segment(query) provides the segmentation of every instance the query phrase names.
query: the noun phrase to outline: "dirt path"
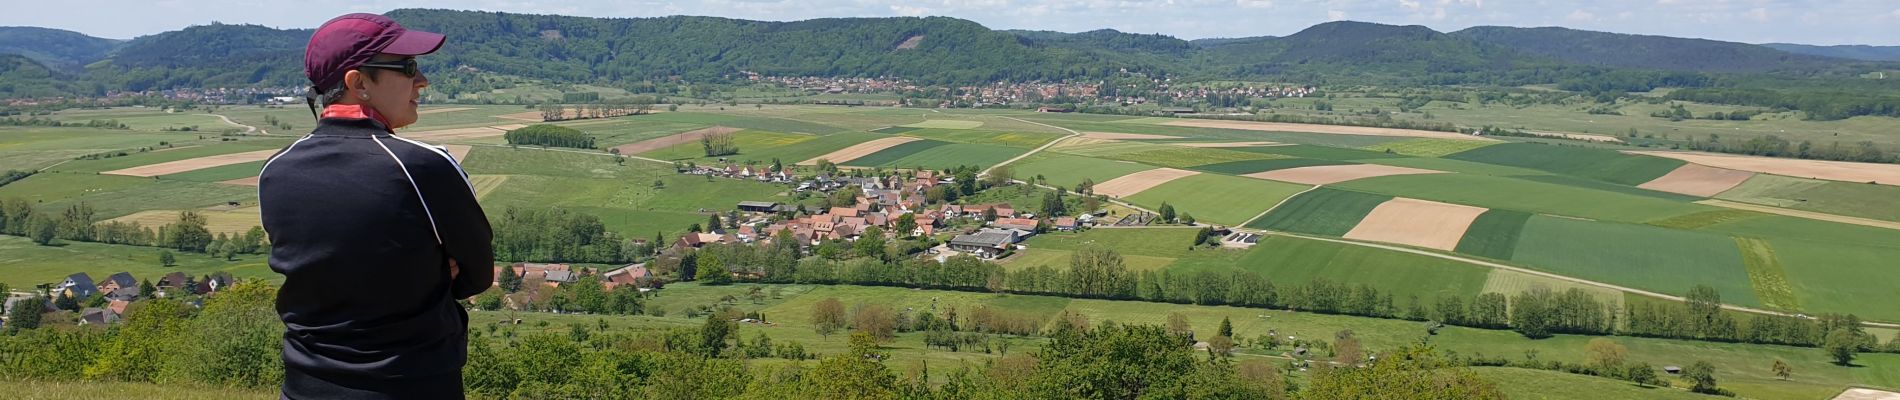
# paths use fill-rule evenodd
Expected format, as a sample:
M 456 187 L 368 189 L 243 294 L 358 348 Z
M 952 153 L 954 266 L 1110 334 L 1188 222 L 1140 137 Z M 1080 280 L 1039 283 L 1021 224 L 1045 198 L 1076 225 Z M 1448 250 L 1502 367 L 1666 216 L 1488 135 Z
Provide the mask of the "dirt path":
M 986 176 L 994 169 L 999 166 L 1008 165 L 1047 149 L 1065 140 L 1084 135 L 1080 132 L 1066 128 L 1010 117 L 1001 117 L 1001 118 L 1042 126 L 1058 129 L 1069 133 L 1069 135 L 1051 141 L 1041 146 L 1030 151 L 1000 163 L 994 165 L 980 172 L 978 176 Z
M 254 126 L 237 123 L 226 116 L 218 114 L 206 114 L 208 115 L 217 117 L 227 124 L 238 127 L 245 128 L 243 133 L 247 134 L 260 131 L 260 129 Z M 270 133 L 266 130 L 262 130 L 262 135 L 270 135 Z

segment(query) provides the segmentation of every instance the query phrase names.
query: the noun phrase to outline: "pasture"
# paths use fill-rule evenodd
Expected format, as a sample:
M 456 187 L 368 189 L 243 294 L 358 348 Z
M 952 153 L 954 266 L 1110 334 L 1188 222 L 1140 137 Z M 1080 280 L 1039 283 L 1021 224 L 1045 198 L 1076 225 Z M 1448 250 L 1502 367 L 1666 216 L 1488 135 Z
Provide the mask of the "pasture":
M 1026 180 L 1039 176 L 1047 180 L 1048 184 L 1071 189 L 1086 180 L 1098 183 L 1106 182 L 1125 175 L 1150 169 L 1151 166 L 1132 162 L 1041 152 L 1009 165 L 1018 179 Z
M 733 133 L 733 142 L 738 148 L 741 156 L 751 151 L 762 151 L 796 144 L 816 138 L 810 135 L 790 134 L 760 131 L 747 130 Z M 684 160 L 713 158 L 706 156 L 705 147 L 697 140 L 689 140 L 677 144 L 640 154 L 644 157 L 666 160 Z M 661 140 L 674 140 L 670 138 Z
M 1893 207 L 1891 202 L 1900 198 L 1900 187 L 1873 184 L 1826 181 L 1765 174 L 1758 174 L 1733 188 L 1714 196 L 1719 199 L 1825 213 L 1890 221 L 1900 221 L 1900 207 Z
M 197 253 L 173 251 L 177 265 L 169 267 L 162 266 L 159 261 L 160 248 L 78 242 L 63 242 L 54 246 L 40 246 L 25 238 L 12 236 L 0 236 L 0 265 L 7 272 L 0 275 L 0 281 L 17 290 L 29 290 L 38 284 L 59 282 L 72 273 L 86 273 L 96 281 L 117 272 L 130 272 L 136 279 L 157 281 L 160 277 L 171 272 L 183 272 L 197 277 L 217 272 L 228 272 L 238 278 L 281 281 L 282 276 L 270 271 L 263 255 L 241 255 L 234 262 Z
M 1247 224 L 1249 228 L 1332 236 L 1342 236 L 1348 232 L 1377 207 L 1393 197 L 1387 196 L 1322 187 L 1294 197 L 1257 220 Z
M 1498 142 L 1427 138 L 1421 138 L 1398 141 L 1363 147 L 1360 149 L 1370 151 L 1390 153 L 1418 157 L 1441 157 L 1496 144 Z
M 1627 154 L 1615 151 L 1564 145 L 1555 145 L 1525 142 L 1494 145 L 1452 154 L 1445 157 L 1460 160 L 1527 168 L 1632 186 L 1649 182 L 1669 173 L 1686 163 L 1679 160 Z
M 1695 285 L 1707 285 L 1717 289 L 1724 302 L 1752 306 L 1762 304 L 1756 297 L 1737 243 L 1727 236 L 1667 229 L 1643 225 L 1596 222 L 1545 216 L 1533 216 L 1526 223 L 1510 261 L 1538 270 L 1668 294 L 1684 294 Z
M 1152 209 L 1158 208 L 1163 201 L 1174 207 L 1177 213 L 1191 214 L 1198 222 L 1234 226 L 1244 223 L 1289 197 L 1310 188 L 1306 186 L 1212 174 L 1199 174 L 1170 181 L 1127 197 L 1128 201 Z
M 1336 283 L 1366 284 L 1401 300 L 1416 294 L 1420 299 L 1436 299 L 1444 295 L 1471 297 L 1483 290 L 1490 268 L 1437 258 L 1388 250 L 1288 236 L 1273 235 L 1264 238 L 1245 253 L 1234 266 L 1261 274 L 1280 286 L 1302 285 L 1314 279 L 1326 279 Z

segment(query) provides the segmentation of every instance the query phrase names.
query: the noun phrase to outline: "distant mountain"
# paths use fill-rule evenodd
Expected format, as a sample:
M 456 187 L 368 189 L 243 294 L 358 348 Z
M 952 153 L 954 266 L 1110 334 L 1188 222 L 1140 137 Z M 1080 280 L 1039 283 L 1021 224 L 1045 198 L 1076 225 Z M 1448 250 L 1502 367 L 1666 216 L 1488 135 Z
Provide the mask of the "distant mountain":
M 103 58 L 111 51 L 118 47 L 122 41 L 92 37 L 76 32 L 55 29 L 32 27 L 0 27 L 0 54 L 12 54 L 24 56 L 42 64 L 63 67 L 73 67 L 82 66 Z
M 1868 61 L 1900 61 L 1900 46 L 1837 45 L 1833 46 L 1822 46 L 1780 43 L 1770 43 L 1760 45 L 1786 52 L 1819 56 Z
M 71 81 L 71 76 L 45 66 L 37 61 L 26 56 L 15 54 L 0 54 L 0 98 L 19 97 L 46 97 L 67 95 L 80 92 Z
M 1612 67 L 1671 70 L 1677 71 L 1754 73 L 1788 70 L 1821 68 L 1843 60 L 1804 54 L 1796 54 L 1757 45 L 1709 40 L 1597 32 L 1555 27 L 1529 28 L 1481 26 L 1455 32 L 1451 35 L 1528 54 L 1542 56 L 1579 64 Z
M 297 86 L 305 82 L 302 72 L 303 51 L 313 30 L 284 30 L 254 25 L 212 24 L 141 37 L 128 41 L 102 61 L 89 67 L 89 74 L 95 81 L 130 90 L 200 86 L 223 87 L 261 86 Z
M 449 44 L 423 64 L 430 73 L 459 68 L 567 83 L 588 83 L 642 90 L 645 81 L 680 79 L 690 82 L 723 81 L 751 73 L 782 76 L 902 77 L 928 84 L 1107 78 L 1124 69 L 1186 79 L 1270 80 L 1288 82 L 1372 82 L 1497 85 L 1550 84 L 1599 91 L 1645 90 L 1661 86 L 1701 86 L 1714 81 L 1708 73 L 1773 73 L 1780 80 L 1839 72 L 1848 77 L 1894 65 L 1792 53 L 1749 44 L 1546 28 L 1477 27 L 1449 34 L 1422 27 L 1344 21 L 1320 24 L 1284 37 L 1223 38 L 1186 41 L 1165 35 L 1128 33 L 1105 29 L 1077 33 L 993 30 L 971 21 L 947 17 L 833 18 L 786 22 L 756 21 L 712 17 L 602 18 L 402 8 L 385 14 L 409 27 L 448 34 Z M 0 96 L 68 90 L 78 94 L 185 87 L 301 86 L 301 53 L 312 30 L 214 24 L 119 41 L 42 28 L 0 28 L 0 54 L 18 55 L 1 66 L 15 78 L 0 82 Z M 453 90 L 447 78 L 439 89 Z

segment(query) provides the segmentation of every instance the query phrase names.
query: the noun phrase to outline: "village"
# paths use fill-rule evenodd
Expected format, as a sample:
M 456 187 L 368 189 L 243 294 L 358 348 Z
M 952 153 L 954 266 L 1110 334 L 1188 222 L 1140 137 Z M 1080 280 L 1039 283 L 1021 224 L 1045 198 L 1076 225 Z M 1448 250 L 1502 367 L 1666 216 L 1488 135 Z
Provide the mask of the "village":
M 938 103 L 937 108 L 964 107 L 978 108 L 1019 104 L 1068 103 L 1109 103 L 1127 106 L 1154 104 L 1170 105 L 1191 103 L 1213 97 L 1227 97 L 1243 99 L 1301 98 L 1317 93 L 1318 87 L 1308 85 L 1237 84 L 1220 87 L 1175 84 L 1170 78 L 1150 78 L 1140 74 L 1123 71 L 1123 76 L 1137 80 L 1138 84 L 1117 84 L 1106 81 L 1084 82 L 997 82 L 984 85 L 970 85 L 945 88 L 929 86 L 898 78 L 873 78 L 779 77 L 750 74 L 747 79 L 757 82 L 779 85 L 791 90 L 819 94 L 870 94 L 887 93 L 907 96 L 904 106 L 922 106 L 913 97 L 936 98 L 949 101 Z M 1055 108 L 1063 113 L 1067 109 Z

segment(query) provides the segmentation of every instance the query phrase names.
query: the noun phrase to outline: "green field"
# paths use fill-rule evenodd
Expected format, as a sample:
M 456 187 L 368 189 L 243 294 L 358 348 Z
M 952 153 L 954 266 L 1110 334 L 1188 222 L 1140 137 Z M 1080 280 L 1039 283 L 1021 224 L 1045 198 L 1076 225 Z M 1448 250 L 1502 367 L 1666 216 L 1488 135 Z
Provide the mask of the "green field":
M 1582 290 L 1604 304 L 1617 307 L 1621 311 L 1628 296 L 1624 291 L 1528 273 L 1502 269 L 1492 269 L 1488 275 L 1484 285 L 1484 293 L 1496 293 L 1512 296 L 1538 288 L 1548 289 L 1555 293 L 1560 293 L 1573 289 Z
M 1190 169 L 1208 172 L 1235 175 L 1242 175 L 1261 172 L 1302 167 L 1332 165 L 1343 165 L 1351 163 L 1331 160 L 1300 158 L 1281 158 L 1283 159 L 1249 160 L 1228 162 L 1195 166 Z
M 747 130 L 734 133 L 733 141 L 740 151 L 740 155 L 744 155 L 753 150 L 766 151 L 776 148 L 793 145 L 816 138 L 815 136 L 807 135 Z M 669 147 L 640 154 L 640 156 L 665 160 L 681 160 L 706 158 L 705 153 L 705 147 L 697 141 L 693 141 Z M 789 163 L 803 160 L 780 161 Z
M 1900 296 L 1894 288 L 1900 288 L 1900 267 L 1893 260 L 1900 260 L 1900 248 L 1857 246 L 1790 238 L 1768 239 L 1776 260 L 1780 261 L 1794 296 L 1803 310 L 1811 314 L 1829 312 L 1855 313 L 1865 318 L 1887 321 L 1900 321 Z
M 1055 232 L 1036 236 L 1024 242 L 1024 246 L 1034 249 L 1066 250 L 1071 251 L 1093 246 L 1113 250 L 1121 254 L 1175 258 L 1184 256 L 1193 245 L 1193 239 L 1198 230 L 1190 227 L 1157 227 L 1153 228 L 1122 228 L 1094 229 L 1073 233 Z
M 1738 237 L 1735 240 L 1741 252 L 1745 267 L 1756 295 L 1765 307 L 1781 310 L 1801 310 L 1800 305 L 1789 282 L 1784 266 L 1780 261 L 1770 243 L 1762 239 Z
M 85 272 L 96 281 L 117 272 L 130 272 L 136 279 L 156 281 L 166 273 L 179 272 L 200 276 L 216 272 L 230 272 L 235 277 L 281 281 L 282 276 L 269 271 L 264 255 L 243 255 L 232 261 L 200 254 L 173 251 L 177 265 L 165 268 L 157 261 L 161 248 L 62 241 L 57 246 L 40 246 L 25 238 L 12 236 L 0 236 L 0 275 L 0 283 L 4 283 L 15 290 L 28 291 L 36 285 L 44 283 L 57 283 L 73 273 Z
M 133 131 L 87 128 L 17 127 L 5 126 L 0 128 L 0 170 L 37 170 L 89 154 L 111 151 L 134 151 L 143 147 L 163 149 L 161 142 L 169 144 L 174 147 L 194 145 L 204 143 L 216 143 L 215 139 L 207 141 L 198 139 L 197 134 L 179 133 L 149 133 Z
M 727 158 L 735 160 L 754 161 L 768 164 L 772 159 L 777 159 L 786 164 L 793 164 L 824 155 L 863 142 L 889 136 L 864 132 L 848 132 L 823 136 L 793 144 L 773 148 L 755 149 L 741 149 L 743 153 Z
M 82 172 L 86 173 L 111 171 L 128 168 L 217 155 L 280 149 L 291 143 L 289 139 L 248 139 L 231 142 L 206 142 L 200 145 L 177 144 L 178 147 L 141 153 L 132 153 L 126 156 L 91 160 L 74 160 L 49 169 L 53 171 Z
M 1448 260 L 1375 248 L 1295 237 L 1274 235 L 1264 238 L 1251 248 L 1232 267 L 1254 271 L 1268 278 L 1281 287 L 1300 285 L 1317 278 L 1324 278 L 1337 283 L 1357 284 L 1364 283 L 1400 299 L 1416 294 L 1422 299 L 1438 299 L 1441 295 L 1474 296 L 1483 290 L 1490 268 Z M 1183 265 L 1181 269 L 1207 268 L 1218 264 Z
M 1456 252 L 1502 260 L 1508 260 L 1512 258 L 1521 233 L 1532 214 L 1516 211 L 1492 209 L 1481 214 L 1468 228 L 1456 247 Z
M 1505 209 L 1613 221 L 1637 223 L 1717 209 L 1713 207 L 1656 198 L 1513 178 L 1463 174 L 1424 174 L 1368 178 L 1335 184 L 1340 188 L 1496 209 Z
M 1397 154 L 1418 157 L 1440 157 L 1487 146 L 1497 144 L 1500 142 L 1469 140 L 1424 138 L 1399 141 L 1370 146 L 1362 147 L 1361 150 L 1380 152 L 1389 152 Z
M 934 129 L 974 129 L 983 125 L 983 121 L 957 120 L 934 119 L 921 122 L 905 125 L 907 127 Z
M 1012 271 L 1040 266 L 1044 266 L 1059 271 L 1064 271 L 1069 268 L 1074 251 L 1036 248 L 1028 248 L 1018 251 L 1016 255 L 1001 261 L 1002 265 L 1008 270 Z M 1177 258 L 1140 255 L 1122 255 L 1124 268 L 1129 271 L 1151 271 L 1163 269 L 1174 263 Z
M 1010 164 L 1016 177 L 1025 181 L 1033 177 L 1042 176 L 1052 185 L 1071 188 L 1085 180 L 1091 180 L 1096 183 L 1105 182 L 1121 176 L 1154 168 L 1147 165 L 1124 161 L 1042 152 Z
M 1175 136 L 1198 141 L 1220 140 L 1227 141 L 1261 141 L 1333 147 L 1358 148 L 1406 139 L 1406 138 L 1362 135 L 1348 135 L 1296 132 L 1278 132 L 1247 130 L 1169 126 L 1160 124 L 1182 120 L 1175 118 L 1146 118 L 1111 122 L 1046 119 L 1046 113 L 1021 116 L 1027 119 L 1084 132 L 1105 132 L 1149 134 Z
M 1726 303 L 1756 306 L 1761 304 L 1755 295 L 1736 243 L 1727 236 L 1673 230 L 1643 225 L 1595 222 L 1545 216 L 1534 216 L 1526 223 L 1511 260 L 1538 270 L 1600 282 L 1610 283 L 1668 294 L 1683 294 L 1695 285 L 1706 285 L 1716 288 Z
M 1726 397 L 1693 393 L 1681 388 L 1666 388 L 1651 386 L 1640 386 L 1624 380 L 1531 369 L 1496 367 L 1480 367 L 1475 369 L 1479 375 L 1493 381 L 1509 398 L 1531 400 L 1574 400 L 1619 399 L 1705 400 L 1728 399 Z
M 606 156 L 526 149 L 481 147 L 471 150 L 469 174 L 510 175 L 506 180 L 480 200 L 492 220 L 508 207 L 559 208 L 598 216 L 608 229 L 628 237 L 646 238 L 657 232 L 673 233 L 682 232 L 691 224 L 704 223 L 706 215 L 698 210 L 729 210 L 740 201 L 788 201 L 782 194 L 790 190 L 786 186 L 766 183 L 675 174 L 671 168 L 656 164 L 630 162 L 619 166 Z M 657 189 L 651 184 L 656 180 L 663 181 L 663 187 Z
M 30 381 L 0 380 L 0 392 L 11 393 L 10 397 L 19 400 L 51 400 L 85 398 L 133 398 L 163 400 L 175 399 L 179 400 L 202 399 L 207 398 L 207 393 L 216 393 L 216 398 L 231 399 L 249 399 L 266 400 L 280 398 L 277 390 L 260 390 L 219 387 L 203 387 L 191 385 L 113 382 L 92 382 Z
M 1900 187 L 1886 185 L 1816 180 L 1765 174 L 1758 174 L 1740 185 L 1715 196 L 1721 199 L 1833 214 L 1891 221 L 1900 221 L 1900 207 L 1893 207 L 1892 202 L 1900 198 Z
M 164 210 L 193 209 L 233 202 L 255 203 L 256 187 L 211 183 L 122 176 L 67 173 L 43 173 L 0 187 L 0 198 L 18 198 L 34 202 L 34 208 L 54 212 L 83 201 L 95 209 L 97 218 L 102 220 L 146 210 L 159 209 Z
M 982 167 L 987 167 L 1007 160 L 1025 152 L 1023 148 L 977 144 L 952 143 L 929 140 L 919 140 L 898 145 L 845 163 L 842 165 L 868 167 L 944 169 L 967 165 Z
M 1392 158 L 1364 159 L 1355 161 L 1363 163 L 1417 168 L 1466 174 L 1517 177 L 1535 176 L 1548 174 L 1547 172 L 1525 168 L 1482 163 L 1442 158 L 1397 157 Z
M 1041 132 L 1033 132 L 951 129 L 922 129 L 900 128 L 909 129 L 901 132 L 906 136 L 912 136 L 935 140 L 959 143 L 995 145 L 1028 148 L 1037 147 L 1064 136 L 1060 134 Z M 881 129 L 879 133 L 899 133 Z
M 1686 163 L 1681 160 L 1626 154 L 1611 150 L 1533 143 L 1508 143 L 1470 150 L 1446 156 L 1453 159 L 1527 168 L 1627 185 L 1638 185 L 1662 176 Z
M 1342 236 L 1348 232 L 1376 207 L 1393 197 L 1322 187 L 1292 198 L 1265 216 L 1246 225 L 1251 228 L 1332 236 Z
M 1239 148 L 1245 151 L 1266 154 L 1270 154 L 1313 159 L 1341 161 L 1350 161 L 1405 157 L 1397 154 L 1389 154 L 1382 151 L 1372 151 L 1349 148 L 1309 145 L 1296 145 L 1292 146 L 1278 146 Z
M 1197 148 L 1130 141 L 1115 141 L 1109 142 L 1072 145 L 1065 143 L 1051 150 L 1068 154 L 1123 160 L 1167 167 L 1182 168 L 1235 161 L 1286 158 L 1281 156 L 1253 153 L 1228 149 L 1208 148 Z
M 608 120 L 589 120 L 554 124 L 574 128 L 595 138 L 597 147 L 608 148 L 691 131 L 707 127 L 707 125 L 650 121 L 642 121 L 623 118 Z M 474 141 L 492 144 L 505 144 L 503 137 Z
M 1128 201 L 1155 210 L 1164 202 L 1173 206 L 1178 213 L 1192 214 L 1199 222 L 1220 224 L 1232 226 L 1244 223 L 1289 197 L 1309 188 L 1308 186 L 1248 178 L 1211 174 L 1198 174 L 1174 180 L 1127 197 Z
M 822 135 L 849 131 L 849 129 L 828 125 L 791 119 L 757 115 L 720 114 L 697 112 L 670 112 L 629 117 L 622 117 L 635 121 L 652 121 L 695 124 L 706 126 L 718 125 L 746 129 L 776 132 L 817 134 Z

